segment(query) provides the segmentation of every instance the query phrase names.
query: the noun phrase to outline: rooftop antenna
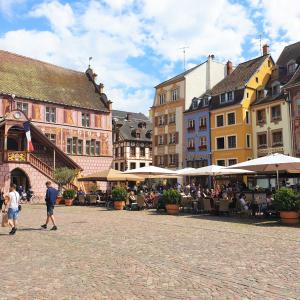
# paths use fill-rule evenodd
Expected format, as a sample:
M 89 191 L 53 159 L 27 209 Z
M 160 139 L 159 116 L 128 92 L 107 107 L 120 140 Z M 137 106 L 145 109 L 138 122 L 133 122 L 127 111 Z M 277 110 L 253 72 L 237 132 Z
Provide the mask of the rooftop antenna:
M 183 54 L 183 66 L 185 72 L 186 69 L 186 49 L 190 48 L 187 46 L 185 46 L 178 49 L 182 50 Z
M 262 36 L 260 33 L 259 37 L 260 45 L 260 53 L 262 57 Z
M 90 68 L 90 64 L 92 59 L 92 57 L 89 57 L 89 63 L 88 68 Z

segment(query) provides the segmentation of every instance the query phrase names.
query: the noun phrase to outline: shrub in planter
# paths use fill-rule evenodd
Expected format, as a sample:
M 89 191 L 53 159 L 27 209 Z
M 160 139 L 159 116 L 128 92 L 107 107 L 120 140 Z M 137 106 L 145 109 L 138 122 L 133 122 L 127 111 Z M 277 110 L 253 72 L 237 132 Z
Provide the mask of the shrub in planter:
M 168 215 L 169 214 L 175 215 L 179 213 L 179 207 L 181 200 L 181 196 L 179 192 L 175 189 L 168 189 L 170 190 L 165 190 L 163 193 L 163 200 L 165 204 Z
M 300 200 L 298 195 L 297 192 L 292 189 L 284 187 L 283 187 L 276 191 L 273 202 L 274 208 L 280 212 L 281 221 L 286 224 L 295 224 L 299 223 Z
M 126 199 L 127 197 L 127 190 L 123 187 L 117 187 L 112 190 L 112 200 L 114 203 L 114 208 L 118 210 L 122 210 L 124 208 Z
M 73 203 L 76 193 L 77 192 L 73 189 L 68 189 L 63 192 L 63 196 L 65 203 L 66 206 L 71 206 Z

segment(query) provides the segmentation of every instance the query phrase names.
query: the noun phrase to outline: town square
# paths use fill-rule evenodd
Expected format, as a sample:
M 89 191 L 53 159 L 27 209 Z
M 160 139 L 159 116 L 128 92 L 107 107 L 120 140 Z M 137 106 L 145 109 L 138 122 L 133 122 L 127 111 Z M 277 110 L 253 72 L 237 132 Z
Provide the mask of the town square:
M 277 299 L 300 300 L 300 30 L 300 0 L 188 0 L 184 2 L 173 0 L 0 0 L 0 230 L 1 260 L 0 299 Z

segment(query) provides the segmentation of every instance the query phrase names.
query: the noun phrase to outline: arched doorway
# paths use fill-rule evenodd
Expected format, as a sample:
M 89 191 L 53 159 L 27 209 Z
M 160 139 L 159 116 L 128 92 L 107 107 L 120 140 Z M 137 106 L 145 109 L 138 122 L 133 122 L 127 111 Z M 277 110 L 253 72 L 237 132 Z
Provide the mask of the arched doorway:
M 17 190 L 20 186 L 22 186 L 24 191 L 27 191 L 30 185 L 30 181 L 26 173 L 22 170 L 18 168 L 17 168 L 11 171 L 11 183 L 15 184 L 17 186 Z
M 26 149 L 27 142 L 24 130 L 22 127 L 17 126 L 13 126 L 8 130 L 7 145 L 7 150 L 16 151 L 25 151 Z

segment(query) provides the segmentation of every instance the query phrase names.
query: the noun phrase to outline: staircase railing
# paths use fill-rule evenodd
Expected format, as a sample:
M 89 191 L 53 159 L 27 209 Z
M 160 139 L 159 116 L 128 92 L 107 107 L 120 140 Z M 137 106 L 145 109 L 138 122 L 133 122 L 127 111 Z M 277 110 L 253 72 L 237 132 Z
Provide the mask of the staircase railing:
M 31 153 L 30 152 L 29 159 L 29 163 L 39 170 L 42 173 L 48 177 L 53 180 L 54 172 L 53 168 L 51 167 L 47 164 L 41 160 Z

